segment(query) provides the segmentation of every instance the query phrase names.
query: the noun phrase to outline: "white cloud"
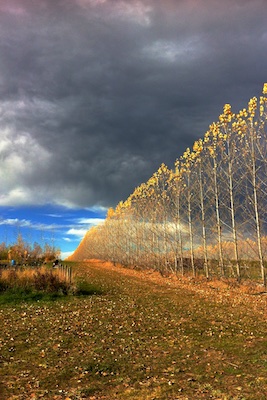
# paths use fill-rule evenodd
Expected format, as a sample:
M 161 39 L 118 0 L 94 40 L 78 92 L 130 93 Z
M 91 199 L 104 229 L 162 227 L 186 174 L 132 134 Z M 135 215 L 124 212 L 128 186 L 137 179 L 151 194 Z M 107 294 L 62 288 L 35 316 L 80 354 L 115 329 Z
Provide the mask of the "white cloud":
M 97 225 L 104 222 L 104 219 L 100 218 L 79 218 L 72 220 L 72 223 L 73 227 L 68 230 L 65 234 L 66 235 L 63 239 L 65 242 L 69 242 L 80 241 L 86 234 L 89 228 L 94 225 Z M 73 237 L 71 238 L 67 237 L 67 235 L 71 235 Z
M 12 226 L 16 225 L 25 226 L 30 226 L 30 221 L 24 220 L 20 220 L 16 218 L 10 218 L 6 219 L 0 220 L 0 225 L 8 225 Z
M 78 224 L 93 225 L 97 225 L 104 222 L 106 220 L 103 218 L 80 218 L 76 220 Z
M 26 205 L 45 204 L 49 203 L 53 197 L 52 193 L 50 194 L 48 189 L 42 188 L 38 188 L 32 189 L 25 186 L 23 187 L 16 184 L 18 183 L 13 181 L 14 188 L 10 188 L 9 191 L 2 192 L 0 187 L 0 206 L 19 206 Z M 5 181 L 1 176 L 0 181 Z M 11 185 L 11 182 L 8 183 Z
M 5 193 L 0 193 L 0 206 L 5 206 L 10 205 L 12 206 L 26 204 L 34 204 L 33 200 L 27 190 L 19 187 L 17 188 L 11 189 L 9 192 Z M 1 178 L 1 182 L 5 180 Z
M 89 210 L 90 211 L 92 211 L 96 213 L 101 213 L 106 214 L 108 210 L 108 208 L 107 207 L 95 205 L 95 206 L 90 207 Z
M 67 242 L 72 242 L 73 240 L 67 237 L 64 237 L 63 240 Z
M 50 162 L 51 154 L 40 145 L 36 139 L 26 132 L 17 132 L 15 127 L 10 124 L 9 128 L 1 130 L 0 155 L 0 206 L 13 206 L 27 204 L 33 204 L 42 203 L 47 197 L 47 189 L 42 193 L 38 190 L 26 186 L 25 182 L 30 181 L 31 177 L 35 175 L 36 171 L 45 171 Z M 20 102 L 16 102 L 11 106 L 14 110 L 18 104 Z
M 66 233 L 69 235 L 72 235 L 77 236 L 82 238 L 83 237 L 84 237 L 87 231 L 87 229 L 77 228 L 73 228 L 69 229 Z
M 63 227 L 58 225 L 52 224 L 35 223 L 29 220 L 24 219 L 12 218 L 9 218 L 5 219 L 0 219 L 0 226 L 4 225 L 22 227 L 30 228 L 43 231 L 49 231 L 57 229 Z
M 68 251 L 64 252 L 61 252 L 61 259 L 63 260 L 67 258 L 74 253 L 72 252 L 74 251 Z

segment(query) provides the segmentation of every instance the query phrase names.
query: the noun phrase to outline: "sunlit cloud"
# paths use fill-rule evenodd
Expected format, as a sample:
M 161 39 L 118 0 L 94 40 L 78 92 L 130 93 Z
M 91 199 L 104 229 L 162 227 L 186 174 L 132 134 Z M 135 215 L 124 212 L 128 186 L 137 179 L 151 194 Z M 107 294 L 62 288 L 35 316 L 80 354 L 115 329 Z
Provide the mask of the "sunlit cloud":
M 0 206 L 12 205 L 10 206 L 12 206 L 24 204 L 32 204 L 32 201 L 29 195 L 28 191 L 23 188 L 16 188 L 11 190 L 7 193 L 1 193 L 0 196 Z
M 37 194 L 37 191 L 34 195 L 34 192 L 25 187 L 15 187 L 15 188 L 6 193 L 0 193 L 0 206 L 18 206 L 25 205 L 44 204 L 48 203 L 51 198 L 47 193 L 48 192 L 44 190 L 40 190 Z

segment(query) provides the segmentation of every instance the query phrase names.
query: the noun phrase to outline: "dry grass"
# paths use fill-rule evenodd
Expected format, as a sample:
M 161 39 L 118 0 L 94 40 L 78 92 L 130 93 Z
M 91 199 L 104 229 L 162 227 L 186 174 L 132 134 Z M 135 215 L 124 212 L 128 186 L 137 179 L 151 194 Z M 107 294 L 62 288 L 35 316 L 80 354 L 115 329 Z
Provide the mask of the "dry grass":
M 37 269 L 32 268 L 10 269 L 1 270 L 0 273 L 0 295 L 0 301 L 10 301 L 23 296 L 24 301 L 27 296 L 29 299 L 38 294 L 66 295 L 66 294 L 75 292 L 76 288 L 73 284 L 68 275 L 61 269 L 49 269 L 46 267 L 42 267 Z

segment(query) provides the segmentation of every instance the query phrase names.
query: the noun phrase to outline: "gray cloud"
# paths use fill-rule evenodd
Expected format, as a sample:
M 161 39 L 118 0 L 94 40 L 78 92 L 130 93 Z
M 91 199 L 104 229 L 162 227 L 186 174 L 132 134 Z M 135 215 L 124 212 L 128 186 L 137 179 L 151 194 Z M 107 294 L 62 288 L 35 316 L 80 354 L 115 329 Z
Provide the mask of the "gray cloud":
M 9 1 L 0 0 L 0 185 L 0 205 L 13 204 L 41 204 L 47 202 L 72 206 L 113 205 L 130 194 L 137 185 L 147 180 L 163 161 L 170 166 L 196 138 L 203 136 L 209 124 L 216 119 L 224 104 L 230 102 L 236 110 L 244 106 L 250 97 L 261 93 L 262 84 L 266 79 L 267 48 L 266 3 L 260 0 L 206 1 L 99 0 Z

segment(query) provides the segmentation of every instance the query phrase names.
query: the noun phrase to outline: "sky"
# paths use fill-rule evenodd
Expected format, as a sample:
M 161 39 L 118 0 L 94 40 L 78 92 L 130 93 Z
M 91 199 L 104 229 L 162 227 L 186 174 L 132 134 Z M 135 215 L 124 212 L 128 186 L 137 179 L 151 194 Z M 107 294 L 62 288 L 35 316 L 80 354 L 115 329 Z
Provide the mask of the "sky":
M 202 137 L 212 122 L 216 121 L 225 103 L 230 103 L 235 111 L 245 107 L 250 98 L 261 94 L 263 83 L 267 81 L 267 0 L 10 0 L 0 0 L 0 241 L 15 242 L 19 232 L 29 241 L 49 241 L 61 249 L 63 258 L 75 250 L 87 229 L 103 220 L 107 209 L 126 199 L 141 182 L 146 182 L 163 162 L 171 169 L 175 160 L 197 139 Z

